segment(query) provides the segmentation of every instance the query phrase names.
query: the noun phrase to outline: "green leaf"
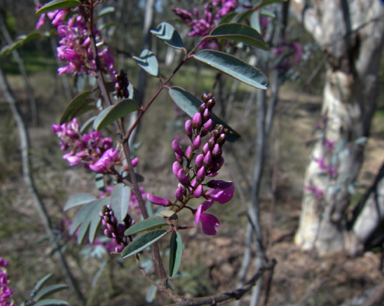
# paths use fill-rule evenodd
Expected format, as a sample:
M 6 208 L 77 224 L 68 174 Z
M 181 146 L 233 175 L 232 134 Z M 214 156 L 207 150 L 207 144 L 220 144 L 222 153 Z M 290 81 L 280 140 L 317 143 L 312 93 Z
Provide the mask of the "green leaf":
M 197 112 L 199 107 L 202 103 L 190 93 L 179 87 L 173 87 L 168 91 L 171 97 L 179 107 L 191 117 Z M 231 142 L 235 142 L 241 137 L 240 134 L 233 129 L 226 123 L 221 119 L 214 114 L 213 113 L 212 118 L 213 124 L 213 128 L 218 124 L 222 125 L 229 130 L 226 135 L 227 141 Z
M 34 286 L 33 291 L 36 292 L 47 282 L 50 277 L 52 277 L 53 273 L 51 273 L 46 275 L 38 281 Z
M 94 116 L 90 118 L 81 126 L 80 131 L 81 134 L 86 133 L 87 133 L 88 130 L 92 127 L 93 123 L 93 122 L 97 116 Z
M 50 299 L 45 299 L 47 300 L 41 300 L 34 304 L 34 306 L 66 306 L 69 304 L 66 301 Z
M 158 62 L 154 53 L 149 50 L 145 49 L 141 52 L 140 57 L 133 56 L 132 58 L 136 61 L 138 65 L 151 75 L 156 76 L 156 78 L 159 74 L 159 69 Z
M 182 251 L 183 247 L 182 246 L 182 242 L 180 234 L 177 232 L 173 232 L 171 237 L 170 244 L 169 265 L 169 276 L 171 277 L 175 276 L 179 268 L 181 261 L 182 255 Z
M 83 206 L 76 215 L 70 229 L 70 235 L 73 235 L 84 220 L 95 202 L 96 201 L 92 201 Z
M 100 173 L 96 173 L 95 176 L 95 185 L 98 190 L 101 191 L 105 192 L 106 191 L 105 186 L 104 179 L 104 175 Z
M 258 5 L 253 8 L 255 10 L 256 10 L 266 5 L 279 2 L 285 2 L 288 0 L 268 0 L 264 1 Z
M 58 284 L 50 286 L 44 288 L 41 290 L 33 297 L 33 301 L 36 302 L 55 293 L 65 289 L 68 289 L 68 286 L 64 284 Z
M 254 9 L 250 9 L 246 10 L 239 14 L 235 20 L 236 22 L 241 23 L 246 20 L 251 16 L 254 11 Z
M 168 218 L 170 218 L 174 220 L 178 220 L 178 216 L 177 215 L 173 210 L 166 209 L 161 211 L 160 210 L 159 214 Z
M 115 216 L 119 222 L 123 221 L 128 211 L 128 208 L 130 200 L 131 191 L 130 187 L 122 183 L 118 183 L 120 184 L 115 185 L 113 189 L 111 197 L 111 201 L 110 203 Z
M 93 92 L 89 91 L 85 91 L 74 97 L 74 98 L 67 106 L 62 115 L 60 119 L 59 124 L 61 124 L 67 121 L 78 111 L 83 107 L 91 102 L 92 100 L 86 98 Z
M 220 25 L 212 30 L 208 37 L 215 38 L 232 39 L 230 40 L 240 41 L 246 44 L 252 45 L 256 47 L 260 48 L 264 50 L 269 50 L 269 47 L 265 43 L 262 37 L 259 32 L 252 28 L 246 25 L 238 23 L 229 23 Z
M 115 22 L 110 22 L 105 24 L 104 24 L 100 26 L 99 30 L 101 31 L 102 30 L 110 27 L 115 26 Z
M 104 205 L 108 205 L 110 202 L 110 197 L 107 197 L 90 203 L 93 205 L 89 209 L 87 214 L 83 220 L 78 234 L 77 239 L 78 244 L 81 244 L 85 237 L 87 231 L 91 224 L 92 223 L 93 224 L 92 229 L 90 227 L 89 236 L 90 242 L 92 243 L 95 236 L 95 233 L 99 224 L 101 220 L 99 213 Z
M 94 110 L 98 110 L 98 108 L 94 105 L 85 105 L 85 106 L 77 110 L 70 118 L 72 121 L 72 119 L 81 115 L 89 111 Z M 94 100 L 92 99 L 85 99 L 90 101 L 87 103 L 94 102 Z M 86 102 L 85 100 L 84 103 Z
M 165 43 L 170 46 L 177 49 L 182 49 L 184 48 L 182 40 L 179 34 L 171 24 L 165 22 L 161 22 L 158 26 L 156 30 L 151 30 L 150 32 L 160 39 L 164 41 L 164 43 Z
M 237 14 L 236 12 L 233 12 L 225 15 L 224 16 L 219 22 L 219 24 L 229 23 Z
M 223 52 L 217 51 L 208 50 L 204 50 L 194 55 L 194 58 L 215 68 L 239 80 L 240 81 L 252 86 L 263 90 L 267 89 L 268 81 L 267 77 L 259 70 L 245 62 L 233 56 Z
M 97 16 L 97 18 L 100 18 L 110 13 L 113 13 L 115 11 L 115 7 L 111 6 L 107 6 L 109 7 L 103 7 L 105 8 L 101 9 Z
M 263 9 L 261 9 L 260 12 L 261 15 L 265 17 L 276 18 L 276 16 L 273 12 Z
M 79 193 L 81 194 L 76 194 L 69 199 L 66 203 L 63 209 L 63 211 L 65 211 L 71 208 L 76 206 L 85 204 L 96 200 L 96 197 L 90 194 L 86 193 Z
M 39 9 L 36 13 L 36 15 L 41 15 L 39 14 L 45 13 L 56 10 L 65 8 L 69 8 L 79 6 L 83 5 L 82 4 L 80 1 L 76 0 L 54 0 L 47 3 Z
M 143 250 L 167 234 L 167 230 L 156 230 L 149 232 L 141 236 L 136 239 L 131 243 L 123 250 L 121 255 L 123 259 L 133 255 Z
M 139 109 L 139 106 L 137 102 L 131 99 L 123 99 L 116 104 L 108 107 L 103 110 L 96 118 L 93 123 L 93 128 L 98 131 L 122 117 L 129 113 L 130 113 Z
M 154 229 L 160 227 L 165 226 L 168 224 L 164 221 L 163 217 L 154 216 L 146 219 L 140 222 L 135 224 L 130 227 L 125 231 L 124 235 L 127 236 Z
M 252 27 L 259 32 L 261 31 L 260 16 L 260 12 L 261 11 L 257 10 L 252 13 L 252 14 L 250 22 Z
M 22 44 L 24 44 L 33 40 L 37 39 L 41 37 L 41 33 L 37 32 L 33 32 L 29 34 L 23 39 Z
M 152 303 L 154 301 L 158 288 L 154 285 L 151 284 L 148 289 L 145 296 L 145 301 L 148 303 Z M 156 281 L 157 283 L 159 282 L 157 281 Z
M 144 177 L 141 175 L 137 173 L 135 173 L 135 175 L 137 182 L 144 182 Z M 131 183 L 132 183 L 132 181 L 129 173 L 125 178 Z

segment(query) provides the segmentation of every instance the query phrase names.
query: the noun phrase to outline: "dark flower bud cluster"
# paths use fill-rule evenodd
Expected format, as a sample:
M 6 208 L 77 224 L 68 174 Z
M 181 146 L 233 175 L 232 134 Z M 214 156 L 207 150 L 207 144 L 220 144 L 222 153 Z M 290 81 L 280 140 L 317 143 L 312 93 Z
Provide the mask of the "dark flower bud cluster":
M 125 237 L 124 234 L 125 230 L 132 224 L 132 220 L 128 214 L 124 220 L 124 224 L 119 224 L 110 205 L 106 206 L 103 206 L 101 213 L 100 211 L 100 216 L 102 219 L 102 224 L 104 228 L 104 235 L 108 237 L 113 239 L 114 243 L 118 245 L 115 249 L 115 252 L 120 253 L 128 244 L 128 237 Z
M 129 97 L 129 93 L 128 89 L 129 81 L 126 73 L 121 69 L 119 73 L 117 74 L 115 74 L 116 83 L 115 84 L 115 93 L 117 98 L 127 98 Z

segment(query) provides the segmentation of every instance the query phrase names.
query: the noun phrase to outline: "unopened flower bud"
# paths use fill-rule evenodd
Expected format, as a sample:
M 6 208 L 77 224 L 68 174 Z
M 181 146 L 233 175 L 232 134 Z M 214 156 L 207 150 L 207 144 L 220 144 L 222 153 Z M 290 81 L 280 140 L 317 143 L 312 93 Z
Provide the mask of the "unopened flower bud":
M 125 230 L 125 226 L 123 224 L 119 224 L 116 229 L 118 235 L 122 235 L 123 234 Z
M 195 160 L 195 164 L 197 168 L 200 168 L 203 164 L 204 155 L 202 154 L 200 154 L 196 156 Z
M 205 103 L 204 103 L 200 105 L 198 109 L 198 112 L 202 114 L 203 114 L 206 108 L 206 107 Z
M 201 130 L 200 129 L 202 125 L 202 117 L 200 113 L 198 112 L 193 116 L 192 123 L 192 128 L 197 130 Z
M 212 156 L 215 158 L 219 157 L 222 153 L 222 148 L 217 144 L 216 143 L 212 151 Z
M 173 165 L 172 169 L 175 176 L 177 176 L 178 171 L 181 169 L 182 169 L 182 167 L 178 161 L 177 161 L 173 163 Z
M 217 138 L 217 143 L 221 146 L 223 146 L 224 142 L 225 144 L 226 138 L 226 134 L 222 133 L 222 135 L 221 133 L 218 139 Z
M 183 162 L 183 156 L 180 155 L 175 152 L 175 156 L 177 160 L 181 163 Z
M 202 181 L 203 181 L 205 177 L 205 173 L 206 171 L 204 166 L 202 166 L 197 172 L 197 178 L 198 178 Z
M 213 123 L 212 119 L 209 119 L 204 125 L 204 130 L 207 130 L 208 132 L 211 131 L 212 127 L 213 127 Z
M 208 121 L 211 117 L 211 114 L 207 108 L 204 110 L 203 116 L 203 120 L 204 122 Z
M 134 158 L 131 162 L 132 162 L 132 166 L 135 167 L 137 166 L 139 159 L 138 161 L 138 157 Z
M 184 200 L 183 199 L 183 193 L 184 193 L 182 189 L 179 187 L 178 187 L 175 192 L 175 197 L 180 201 Z
M 220 156 L 212 163 L 211 170 L 212 172 L 216 172 L 220 170 L 224 163 L 224 158 L 221 156 Z
M 112 238 L 112 236 L 111 232 L 107 229 L 104 230 L 104 235 L 108 237 L 108 238 Z
M 110 219 L 110 222 L 115 225 L 117 224 L 117 220 L 113 215 Z
M 203 101 L 206 103 L 208 100 L 208 96 L 205 92 L 202 97 Z
M 204 157 L 204 166 L 206 166 L 206 167 L 210 164 L 212 163 L 212 155 L 210 151 L 208 151 Z
M 191 138 L 192 136 L 192 122 L 191 120 L 187 120 L 185 123 L 185 129 L 188 136 L 189 137 Z
M 193 193 L 193 196 L 196 198 L 198 198 L 202 196 L 204 189 L 203 191 L 203 186 L 200 184 Z
M 110 232 L 113 232 L 115 228 L 112 224 L 108 223 L 107 224 L 106 226 L 107 228 Z
M 181 148 L 178 142 L 176 141 L 178 140 L 174 140 L 172 143 L 172 148 L 175 152 L 176 153 L 181 156 L 185 155 L 184 154 L 184 152 Z
M 215 144 L 215 138 L 213 137 L 212 136 L 208 142 L 209 150 L 211 151 L 213 148 Z
M 184 185 L 189 185 L 189 180 L 187 176 L 186 177 L 184 169 L 182 169 L 177 173 L 177 177 L 180 183 Z
M 214 137 L 212 138 L 217 139 L 218 138 L 220 134 L 217 129 L 217 125 L 216 127 L 211 133 L 211 137 Z
M 209 146 L 207 142 L 203 147 L 202 152 L 203 150 L 204 155 L 205 154 L 209 151 Z
M 171 202 L 167 199 L 162 198 L 149 193 L 147 193 L 147 199 L 152 203 L 157 205 L 166 206 L 170 206 L 171 204 Z
M 115 247 L 115 252 L 120 253 L 123 251 L 124 247 L 124 245 L 118 245 L 120 246 Z
M 193 142 L 193 148 L 196 150 L 200 148 L 201 144 L 201 139 L 200 135 L 197 135 L 197 136 Z
M 211 110 L 215 105 L 215 99 L 213 98 L 209 100 L 208 100 L 207 104 L 207 108 Z
M 185 153 L 188 160 L 191 160 L 193 156 L 193 151 L 191 146 L 189 146 L 186 151 L 186 153 Z

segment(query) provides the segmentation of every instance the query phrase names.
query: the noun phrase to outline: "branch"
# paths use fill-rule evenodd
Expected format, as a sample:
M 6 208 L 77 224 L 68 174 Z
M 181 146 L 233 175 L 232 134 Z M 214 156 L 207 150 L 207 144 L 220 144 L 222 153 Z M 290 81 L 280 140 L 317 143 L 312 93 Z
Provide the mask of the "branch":
M 242 287 L 233 291 L 224 293 L 220 293 L 215 295 L 201 298 L 196 298 L 178 303 L 169 305 L 172 306 L 188 306 L 209 305 L 215 305 L 218 303 L 235 299 L 237 300 L 242 298 L 243 295 L 253 288 L 257 281 L 263 276 L 264 272 L 269 270 L 273 270 L 276 264 L 276 260 L 272 259 L 269 265 L 262 267 L 260 267 L 253 277 Z

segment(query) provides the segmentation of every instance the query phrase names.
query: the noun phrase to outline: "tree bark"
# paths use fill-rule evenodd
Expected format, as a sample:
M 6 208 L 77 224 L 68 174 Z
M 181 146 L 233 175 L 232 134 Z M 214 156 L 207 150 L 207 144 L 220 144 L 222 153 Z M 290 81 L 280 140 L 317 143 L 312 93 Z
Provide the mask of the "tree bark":
M 345 212 L 350 202 L 350 194 L 363 162 L 364 144 L 363 137 L 368 137 L 371 120 L 375 109 L 378 89 L 378 75 L 384 40 L 384 10 L 379 1 L 341 0 L 342 1 L 329 0 L 317 1 L 314 7 L 305 7 L 303 0 L 295 0 L 292 4 L 292 11 L 322 47 L 327 57 L 327 68 L 322 107 L 323 125 L 318 131 L 308 167 L 305 175 L 304 186 L 312 186 L 324 192 L 324 197 L 316 197 L 314 193 L 305 189 L 302 204 L 302 209 L 299 227 L 294 241 L 302 250 L 316 249 L 320 255 L 346 250 L 354 255 L 360 244 L 365 242 L 357 239 L 361 235 L 356 231 L 348 231 L 347 220 Z M 325 145 L 329 141 L 334 142 L 336 146 L 333 150 Z M 334 167 L 334 174 L 330 167 Z

